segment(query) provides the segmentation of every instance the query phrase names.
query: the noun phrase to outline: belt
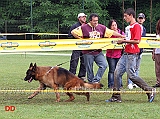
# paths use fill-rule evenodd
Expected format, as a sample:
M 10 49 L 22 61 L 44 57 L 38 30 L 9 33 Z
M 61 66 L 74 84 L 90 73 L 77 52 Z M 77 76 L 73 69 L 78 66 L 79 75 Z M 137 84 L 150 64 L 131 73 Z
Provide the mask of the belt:
M 127 55 L 137 55 L 139 53 L 127 53 L 125 52 L 122 54 Z

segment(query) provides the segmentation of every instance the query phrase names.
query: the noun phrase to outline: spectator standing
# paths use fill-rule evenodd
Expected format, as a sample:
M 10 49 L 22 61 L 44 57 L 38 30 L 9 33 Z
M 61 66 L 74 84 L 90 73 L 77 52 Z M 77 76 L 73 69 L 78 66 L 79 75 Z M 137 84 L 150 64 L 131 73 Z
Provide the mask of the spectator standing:
M 87 76 L 89 82 L 93 83 L 100 82 L 101 79 L 107 67 L 107 63 L 103 53 L 102 54 L 102 49 L 98 49 L 98 48 L 94 50 L 83 50 L 85 66 L 86 66 Z M 119 34 L 119 33 L 109 29 L 105 26 L 101 24 L 98 24 L 98 18 L 99 18 L 97 14 L 93 13 L 92 13 L 89 18 L 89 23 L 86 24 L 75 29 L 71 31 L 72 35 L 76 38 L 86 38 L 95 39 L 107 37 L 111 37 L 113 35 L 120 37 L 124 37 L 123 35 Z M 96 74 L 95 76 L 93 70 L 93 66 L 94 60 L 98 66 L 98 70 Z
M 114 73 L 117 63 L 119 60 L 122 54 L 122 49 L 107 49 L 106 52 L 106 58 L 109 66 L 108 77 L 108 88 L 111 88 L 112 89 L 114 85 Z M 111 19 L 113 20 L 110 20 L 108 24 L 108 28 L 110 28 L 110 29 L 115 31 L 123 35 L 124 35 L 124 32 L 122 30 L 118 29 L 117 22 L 115 19 Z M 112 35 L 111 38 L 117 38 L 117 36 Z M 120 80 L 121 86 L 122 88 L 123 84 L 122 86 L 122 80 Z
M 80 58 L 80 67 L 78 75 L 79 78 L 84 79 L 84 78 L 86 75 L 86 71 L 84 63 L 84 58 L 81 50 L 73 50 L 71 56 L 70 62 L 70 66 L 69 71 L 75 75 L 76 73 L 77 68 L 79 60 Z M 70 29 L 68 34 L 68 38 L 75 38 L 71 33 L 72 30 L 82 25 L 86 24 L 86 17 L 88 16 L 83 13 L 79 13 L 77 19 L 78 17 L 78 22 L 76 24 L 72 25 Z
M 156 84 L 152 87 L 160 87 L 160 48 L 155 48 L 154 50 L 153 48 L 152 57 L 153 61 L 155 61 L 155 68 L 156 80 Z M 157 22 L 156 27 L 156 35 L 157 33 L 156 37 L 159 38 L 160 38 L 160 18 Z

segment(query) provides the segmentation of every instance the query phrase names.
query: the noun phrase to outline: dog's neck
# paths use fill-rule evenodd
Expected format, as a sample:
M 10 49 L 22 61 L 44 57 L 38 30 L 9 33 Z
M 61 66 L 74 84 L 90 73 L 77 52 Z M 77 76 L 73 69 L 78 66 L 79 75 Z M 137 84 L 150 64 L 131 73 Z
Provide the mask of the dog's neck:
M 50 68 L 49 66 L 49 69 L 45 67 L 37 67 L 36 70 L 36 74 L 35 78 L 38 79 L 36 78 L 41 77 L 45 75 L 49 74 L 54 67 L 52 67 Z

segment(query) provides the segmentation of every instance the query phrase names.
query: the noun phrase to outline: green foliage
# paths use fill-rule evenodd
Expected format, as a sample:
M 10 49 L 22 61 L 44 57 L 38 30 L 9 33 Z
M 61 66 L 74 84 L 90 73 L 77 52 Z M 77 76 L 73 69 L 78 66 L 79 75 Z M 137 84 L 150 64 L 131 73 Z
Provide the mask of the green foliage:
M 98 14 L 100 16 L 99 23 L 101 23 L 105 25 L 107 25 L 108 21 L 109 20 L 113 18 L 117 20 L 119 23 L 119 27 L 122 28 L 122 27 L 127 25 L 123 20 L 123 1 L 124 3 L 124 9 L 128 8 L 129 7 L 135 8 L 135 0 L 15 0 L 17 1 L 11 0 L 1 0 L 0 3 L 0 10 L 1 14 L 0 21 L 0 29 L 3 33 L 4 31 L 11 32 L 39 32 L 68 33 L 70 26 L 74 24 L 77 20 L 77 14 L 81 12 L 83 12 L 89 16 L 93 12 Z M 136 0 L 136 9 L 137 15 L 139 12 L 143 12 L 146 16 L 146 21 L 144 24 L 147 30 L 147 32 L 155 33 L 155 27 L 156 23 L 159 18 L 160 15 L 159 10 L 160 4 L 158 0 L 152 0 L 152 9 L 150 9 L 151 7 L 151 0 L 150 2 L 141 0 Z M 14 19 L 15 20 L 17 21 L 13 23 Z M 19 22 L 21 21 L 26 21 L 24 22 Z

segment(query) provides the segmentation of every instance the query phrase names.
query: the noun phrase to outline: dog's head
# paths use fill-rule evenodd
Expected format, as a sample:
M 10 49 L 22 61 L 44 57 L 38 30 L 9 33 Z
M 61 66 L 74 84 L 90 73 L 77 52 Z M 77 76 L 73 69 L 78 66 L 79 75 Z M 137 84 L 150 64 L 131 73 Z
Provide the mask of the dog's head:
M 29 82 L 30 83 L 34 78 L 35 80 L 35 74 L 37 66 L 35 62 L 34 66 L 31 62 L 29 68 L 26 73 L 26 78 L 25 76 L 24 80 Z

